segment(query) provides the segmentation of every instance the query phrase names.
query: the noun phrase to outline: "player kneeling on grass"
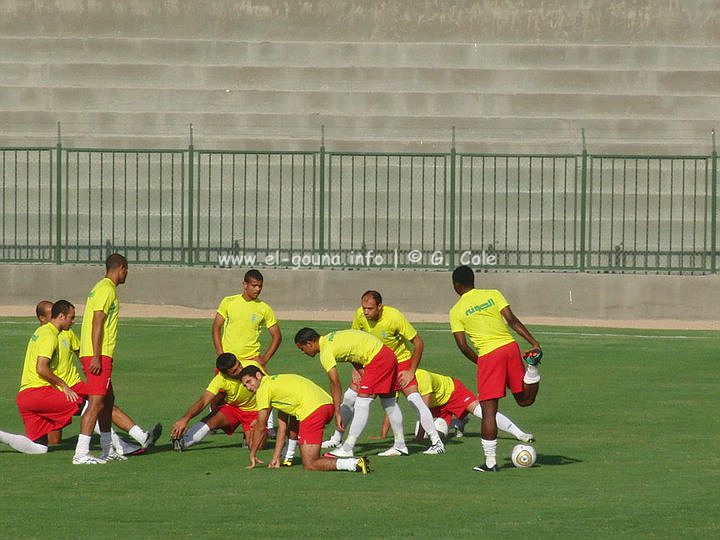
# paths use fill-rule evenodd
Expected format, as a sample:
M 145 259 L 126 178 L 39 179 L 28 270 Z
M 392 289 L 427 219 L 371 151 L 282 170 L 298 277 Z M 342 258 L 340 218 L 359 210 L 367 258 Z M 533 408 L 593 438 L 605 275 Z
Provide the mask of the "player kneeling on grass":
M 173 450 L 180 452 L 192 445 L 200 441 L 214 429 L 223 429 L 228 435 L 232 435 L 237 427 L 241 424 L 249 447 L 253 444 L 253 429 L 256 425 L 258 415 L 254 394 L 246 389 L 240 380 L 240 376 L 243 366 L 232 353 L 223 353 L 217 357 L 216 366 L 219 371 L 199 398 L 178 421 L 173 424 L 171 435 Z M 215 411 L 188 429 L 188 422 L 203 411 L 222 391 L 225 395 L 225 403 Z M 256 434 L 258 438 L 257 443 L 261 447 L 267 438 L 266 417 Z M 259 369 L 260 365 L 249 361 L 243 361 Z
M 280 466 L 280 458 L 289 416 L 295 417 L 299 421 L 298 442 L 300 446 L 304 469 L 326 471 L 336 470 L 355 471 L 365 474 L 369 471 L 367 458 L 337 458 L 321 457 L 320 453 L 324 427 L 334 420 L 335 410 L 331 396 L 315 383 L 299 375 L 289 374 L 266 375 L 256 366 L 249 366 L 240 371 L 240 378 L 246 389 L 255 393 L 258 416 L 250 446 L 250 464 L 248 469 L 264 463 L 257 458 L 257 452 L 263 446 L 259 436 L 272 408 L 280 410 L 278 430 L 275 448 L 269 467 L 276 468 Z

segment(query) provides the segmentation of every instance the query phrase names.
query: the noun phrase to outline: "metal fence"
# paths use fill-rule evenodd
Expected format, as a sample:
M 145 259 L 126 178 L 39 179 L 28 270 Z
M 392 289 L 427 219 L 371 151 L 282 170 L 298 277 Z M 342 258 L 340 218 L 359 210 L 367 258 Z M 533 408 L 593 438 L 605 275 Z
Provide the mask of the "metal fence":
M 63 148 L 0 148 L 0 262 L 86 263 L 102 261 L 109 252 L 124 252 L 133 263 L 188 265 L 351 268 L 444 268 L 465 263 L 479 268 L 578 271 L 711 273 L 717 271 L 717 154 L 689 156 L 633 156 L 580 154 L 542 155 L 445 153 L 359 153 L 326 151 L 323 143 L 316 152 L 257 152 L 196 150 L 192 144 L 185 150 Z

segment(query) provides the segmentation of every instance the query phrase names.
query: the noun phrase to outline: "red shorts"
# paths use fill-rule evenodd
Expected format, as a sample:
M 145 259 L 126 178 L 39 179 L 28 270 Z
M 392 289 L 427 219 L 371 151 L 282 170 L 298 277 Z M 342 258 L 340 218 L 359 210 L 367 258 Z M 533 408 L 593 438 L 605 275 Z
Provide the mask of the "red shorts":
M 397 384 L 397 375 L 398 365 L 396 356 L 391 349 L 384 345 L 372 360 L 368 364 L 364 366 L 363 374 L 359 384 L 358 393 L 367 395 L 390 394 L 395 392 Z
M 467 408 L 470 403 L 478 399 L 460 380 L 453 378 L 455 388 L 448 401 L 442 406 L 432 408 L 431 411 L 434 417 L 439 417 L 445 420 L 448 425 L 451 423 L 453 416 L 462 419 L 468 414 Z
M 411 360 L 406 360 L 398 363 L 397 369 L 398 373 L 409 370 L 411 366 Z M 418 384 L 417 380 L 415 377 L 410 381 L 408 382 L 407 386 L 417 386 Z M 398 386 L 396 389 L 397 391 L 403 390 Z
M 482 401 L 501 398 L 505 396 L 506 388 L 510 389 L 513 394 L 523 391 L 523 381 L 525 370 L 519 347 L 516 342 L 512 342 L 496 349 L 478 358 L 477 363 L 477 377 L 478 399 Z
M 50 386 L 26 389 L 18 393 L 16 400 L 25 428 L 26 435 L 30 440 L 34 441 L 46 435 L 52 431 L 61 429 L 70 424 L 73 416 L 77 413 L 82 400 L 75 402 L 69 402 L 63 392 Z
M 87 395 L 97 395 L 104 396 L 110 394 L 112 390 L 111 376 L 112 372 L 113 358 L 103 355 L 101 358 L 101 373 L 96 375 L 90 372 L 90 364 L 93 357 L 85 356 L 80 358 L 81 363 L 86 376 L 86 382 L 85 384 Z
M 333 420 L 335 410 L 333 404 L 326 404 L 317 409 L 303 420 L 299 422 L 298 439 L 298 445 L 309 444 L 320 445 L 323 440 L 324 427 Z
M 223 414 L 229 422 L 230 426 L 223 429 L 227 435 L 232 435 L 238 426 L 242 424 L 243 431 L 247 432 L 251 429 L 251 425 L 258 417 L 258 411 L 246 411 L 232 405 L 224 404 L 218 409 L 218 413 Z

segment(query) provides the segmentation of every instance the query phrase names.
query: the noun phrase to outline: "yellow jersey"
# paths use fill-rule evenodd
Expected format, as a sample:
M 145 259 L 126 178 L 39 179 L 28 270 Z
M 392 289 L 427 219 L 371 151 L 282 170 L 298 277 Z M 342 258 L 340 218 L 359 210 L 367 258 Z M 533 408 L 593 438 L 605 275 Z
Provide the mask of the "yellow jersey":
M 82 381 L 80 374 L 75 364 L 73 356 L 79 351 L 80 343 L 78 338 L 74 332 L 71 330 L 61 331 L 58 336 L 58 363 L 54 373 L 70 387 Z
M 419 368 L 416 371 L 416 378 L 418 382 L 418 391 L 422 396 L 426 395 L 430 395 L 429 403 L 428 407 L 438 407 L 446 404 L 450 399 L 455 389 L 455 384 L 452 378 L 448 376 L 442 375 Z
M 358 308 L 352 322 L 352 328 L 372 334 L 379 339 L 394 352 L 399 363 L 410 359 L 412 355 L 411 348 L 409 342 L 417 336 L 417 332 L 402 313 L 394 307 L 384 305 L 379 320 L 375 321 L 370 321 L 365 317 L 362 307 Z
M 297 418 L 300 422 L 309 416 L 321 406 L 333 403 L 331 396 L 318 385 L 306 378 L 295 374 L 265 375 L 259 384 L 256 394 L 257 409 L 275 408 Z
M 332 332 L 319 338 L 320 363 L 326 371 L 330 371 L 339 362 L 348 362 L 358 367 L 363 367 L 370 363 L 383 346 L 382 342 L 374 336 L 359 330 L 352 329 Z
M 215 375 L 209 384 L 206 390 L 216 395 L 221 392 L 225 392 L 225 402 L 232 405 L 236 406 L 242 410 L 251 411 L 257 410 L 255 394 L 246 389 L 240 380 L 231 378 L 220 372 Z M 263 368 L 257 362 L 251 361 L 240 362 L 244 368 L 250 365 L 256 366 L 265 372 Z
M 103 326 L 103 334 L 100 354 L 104 356 L 113 357 L 117 339 L 118 318 L 120 306 L 116 291 L 116 284 L 107 277 L 99 281 L 93 288 L 88 295 L 82 322 L 81 332 L 80 357 L 92 357 L 95 353 L 92 342 L 92 324 L 95 311 L 102 311 L 106 316 Z
M 469 336 L 480 357 L 502 346 L 515 341 L 508 328 L 505 320 L 500 311 L 509 305 L 499 290 L 479 289 L 472 289 L 461 296 L 459 300 L 451 309 L 449 313 L 451 332 L 464 332 Z
M 37 359 L 41 356 L 50 359 L 49 366 L 51 371 L 56 372 L 58 361 L 58 339 L 59 331 L 52 323 L 48 322 L 35 330 L 28 343 L 25 356 L 21 378 L 20 391 L 32 388 L 40 388 L 46 386 L 52 386 L 50 382 L 40 376 L 37 371 Z
M 262 326 L 270 328 L 278 324 L 273 311 L 265 302 L 258 300 L 246 301 L 242 294 L 224 297 L 217 309 L 217 313 L 221 315 L 225 321 L 222 333 L 222 342 L 223 352 L 232 352 L 239 361 L 256 358 L 260 353 L 260 343 L 259 339 Z

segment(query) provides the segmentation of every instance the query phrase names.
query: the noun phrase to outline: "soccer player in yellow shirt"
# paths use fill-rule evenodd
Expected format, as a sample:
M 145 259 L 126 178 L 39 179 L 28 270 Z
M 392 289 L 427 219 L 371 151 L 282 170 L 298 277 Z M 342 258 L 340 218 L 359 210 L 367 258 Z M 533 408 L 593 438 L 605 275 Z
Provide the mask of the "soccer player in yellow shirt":
M 248 468 L 253 468 L 262 463 L 256 456 L 262 445 L 260 435 L 272 407 L 280 411 L 278 418 L 279 424 L 275 447 L 269 467 L 278 469 L 289 417 L 295 417 L 299 422 L 298 441 L 300 445 L 304 470 L 330 471 L 334 470 L 357 471 L 365 474 L 369 471 L 367 458 L 351 458 L 337 459 L 326 457 L 321 457 L 320 453 L 324 427 L 333 420 L 335 410 L 331 396 L 317 385 L 308 379 L 299 375 L 291 374 L 265 375 L 258 366 L 246 366 L 240 373 L 241 380 L 248 391 L 254 392 L 258 409 L 258 421 L 254 429 L 255 433 L 250 449 L 250 464 Z
M 463 420 L 469 413 L 482 420 L 482 409 L 477 398 L 459 379 L 432 372 L 419 368 L 415 373 L 418 383 L 418 390 L 424 401 L 430 409 L 434 418 L 440 421 L 443 428 L 440 430 L 446 434 L 453 417 Z M 534 442 L 534 436 L 523 431 L 506 416 L 499 411 L 496 415 L 498 429 L 507 432 L 520 441 L 527 443 Z M 418 429 L 418 438 L 422 439 L 424 430 L 422 426 Z
M 190 406 L 185 414 L 173 424 L 171 436 L 174 451 L 180 452 L 200 441 L 214 429 L 223 429 L 228 435 L 232 435 L 238 426 L 242 426 L 248 445 L 253 443 L 251 428 L 255 426 L 258 416 L 255 395 L 244 387 L 240 379 L 240 373 L 244 366 L 252 365 L 261 368 L 257 362 L 246 360 L 241 364 L 232 353 L 223 353 L 216 358 L 216 367 L 218 372 L 196 402 Z M 201 413 L 220 393 L 224 393 L 224 404 L 212 413 L 188 429 L 189 420 Z M 266 433 L 264 426 L 260 438 L 260 446 L 265 443 Z
M 142 453 L 153 445 L 162 433 L 162 425 L 157 422 L 151 431 L 146 431 L 119 407 L 115 405 L 112 411 L 112 423 L 119 428 L 127 432 L 139 445 L 134 445 L 124 440 L 111 428 L 112 445 L 116 452 L 122 455 L 133 455 Z M 71 328 L 60 332 L 58 337 L 59 345 L 59 354 L 57 374 L 65 381 L 82 381 L 73 361 L 73 354 L 79 354 L 79 340 Z M 51 318 L 52 302 L 44 300 L 37 304 L 35 314 L 42 325 L 49 322 Z M 54 430 L 48 434 L 48 444 L 52 445 L 60 443 L 62 436 L 62 430 Z M 77 390 L 81 397 L 85 397 L 83 384 L 82 391 Z M 96 431 L 99 431 L 96 423 Z
M 20 388 L 16 401 L 25 426 L 26 436 L 18 435 L 0 431 L 0 442 L 7 444 L 17 451 L 32 454 L 46 453 L 48 449 L 48 434 L 54 430 L 61 429 L 70 423 L 73 415 L 77 413 L 82 400 L 78 393 L 82 386 L 81 380 L 65 380 L 58 376 L 57 371 L 59 356 L 59 334 L 72 326 L 75 316 L 75 307 L 67 300 L 60 300 L 53 304 L 50 321 L 36 329 L 28 343 L 24 362 Z
M 85 372 L 89 404 L 82 417 L 81 427 L 72 464 L 97 464 L 99 459 L 89 454 L 89 448 L 95 423 L 99 422 L 101 450 L 100 462 L 123 459 L 113 449 L 110 431 L 112 410 L 114 405 L 114 395 L 111 379 L 114 352 L 117 340 L 118 317 L 120 306 L 116 291 L 118 285 L 125 283 L 128 272 L 128 262 L 124 256 L 114 253 L 107 258 L 105 264 L 106 270 L 105 277 L 96 284 L 88 295 L 82 324 L 80 350 L 80 360 Z
M 496 463 L 497 431 L 496 417 L 499 399 L 505 396 L 507 386 L 520 406 L 529 406 L 534 403 L 539 387 L 540 377 L 538 367 L 542 354 L 540 344 L 511 310 L 509 304 L 500 291 L 489 289 L 476 289 L 474 285 L 474 272 L 469 266 L 459 266 L 452 273 L 453 288 L 461 298 L 451 309 L 449 314 L 451 330 L 460 351 L 477 366 L 477 379 L 478 397 L 482 410 L 481 442 L 485 456 L 485 464 L 474 467 L 477 472 L 495 472 L 499 470 Z M 508 326 L 525 339 L 532 347 L 525 355 L 527 370 L 523 364 L 523 359 L 518 344 L 509 332 Z M 476 351 L 467 344 L 466 335 L 470 337 Z
M 313 328 L 303 328 L 295 335 L 295 343 L 302 352 L 311 357 L 320 354 L 320 363 L 328 375 L 335 413 L 336 428 L 341 432 L 345 429 L 340 410 L 342 395 L 342 389 L 337 370 L 337 362 L 347 362 L 352 364 L 356 370 L 361 370 L 362 374 L 358 384 L 358 396 L 355 402 L 353 419 L 348 429 L 348 434 L 344 443 L 339 447 L 330 452 L 333 456 L 343 458 L 353 456 L 354 447 L 368 421 L 370 405 L 377 394 L 381 398 L 381 403 L 389 419 L 394 436 L 394 446 L 380 455 L 407 455 L 408 451 L 405 443 L 401 410 L 397 404 L 395 391 L 397 387 L 397 359 L 392 350 L 371 334 L 354 329 L 335 331 L 321 337 Z
M 424 347 L 423 340 L 401 311 L 391 306 L 383 305 L 381 293 L 370 289 L 361 295 L 361 305 L 357 310 L 352 322 L 352 328 L 367 332 L 378 338 L 394 352 L 398 361 L 397 389 L 403 392 L 418 418 L 425 431 L 431 439 L 431 447 L 423 453 L 427 454 L 440 454 L 445 452 L 445 447 L 437 431 L 430 411 L 419 393 L 415 373 L 420 361 Z M 345 392 L 340 412 L 347 417 L 342 420 L 347 423 L 352 413 L 352 408 L 357 395 L 357 390 L 352 383 Z M 337 430 L 330 439 L 322 444 L 325 449 L 340 446 L 342 434 Z M 389 449 L 388 453 L 397 454 L 396 449 Z

